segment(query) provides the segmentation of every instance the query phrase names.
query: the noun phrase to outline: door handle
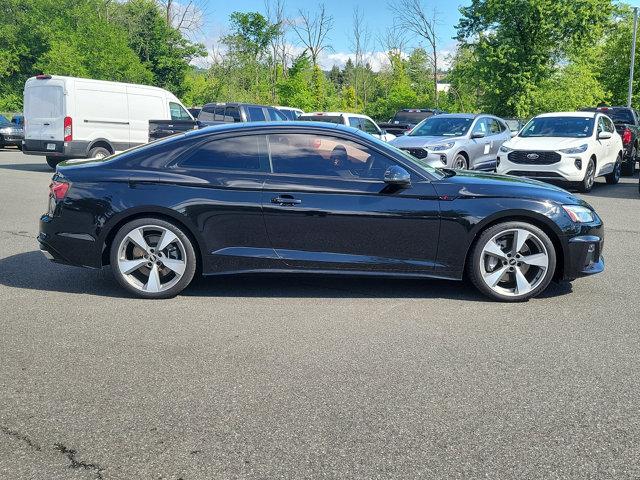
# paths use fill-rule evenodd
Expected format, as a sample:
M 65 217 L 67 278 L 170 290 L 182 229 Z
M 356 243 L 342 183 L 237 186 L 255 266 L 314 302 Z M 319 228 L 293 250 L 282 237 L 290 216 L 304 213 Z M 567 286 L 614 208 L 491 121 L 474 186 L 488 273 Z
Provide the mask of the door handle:
M 280 196 L 272 198 L 271 202 L 274 204 L 285 205 L 295 205 L 303 203 L 300 199 L 296 199 L 291 196 L 287 195 L 282 195 L 284 196 Z

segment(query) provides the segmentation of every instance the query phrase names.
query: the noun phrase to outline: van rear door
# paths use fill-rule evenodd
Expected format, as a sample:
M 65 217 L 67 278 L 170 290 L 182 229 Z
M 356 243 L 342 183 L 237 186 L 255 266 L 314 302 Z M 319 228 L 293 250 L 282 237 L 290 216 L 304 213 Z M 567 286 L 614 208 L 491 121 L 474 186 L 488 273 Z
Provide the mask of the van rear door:
M 58 79 L 34 79 L 28 81 L 25 86 L 24 95 L 25 140 L 58 141 L 64 141 L 64 121 L 65 113 L 63 81 Z

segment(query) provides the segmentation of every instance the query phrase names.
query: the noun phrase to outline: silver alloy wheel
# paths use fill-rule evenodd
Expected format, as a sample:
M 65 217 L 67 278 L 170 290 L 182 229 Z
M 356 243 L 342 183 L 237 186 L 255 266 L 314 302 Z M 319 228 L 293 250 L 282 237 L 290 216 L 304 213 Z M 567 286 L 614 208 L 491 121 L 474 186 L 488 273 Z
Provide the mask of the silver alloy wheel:
M 543 282 L 549 266 L 549 254 L 542 240 L 531 231 L 519 228 L 505 230 L 492 237 L 484 246 L 481 255 L 480 267 L 482 279 L 489 288 L 499 294 L 514 297 L 524 296 L 536 288 Z
M 100 159 L 106 158 L 107 155 L 103 154 L 105 153 L 99 152 L 95 155 L 95 158 Z
M 585 174 L 586 181 L 586 185 L 587 189 L 591 189 L 595 182 L 595 165 L 592 160 L 591 162 L 590 160 L 587 171 Z
M 462 170 L 467 168 L 466 160 L 464 156 L 462 155 L 457 155 L 454 160 L 452 167 L 454 169 L 460 169 Z
M 146 225 L 132 229 L 122 240 L 118 248 L 118 263 L 117 267 L 124 279 L 135 288 L 143 292 L 158 293 L 169 289 L 177 283 L 185 272 L 187 264 L 187 257 L 185 248 L 181 240 L 172 231 L 157 225 Z

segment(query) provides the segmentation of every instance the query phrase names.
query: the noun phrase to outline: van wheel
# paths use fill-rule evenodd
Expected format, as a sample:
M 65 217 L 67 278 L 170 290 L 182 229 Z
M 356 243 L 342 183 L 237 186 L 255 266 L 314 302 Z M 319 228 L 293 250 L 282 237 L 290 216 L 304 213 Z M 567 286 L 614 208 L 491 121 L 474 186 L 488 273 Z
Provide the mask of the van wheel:
M 94 147 L 89 151 L 88 158 L 103 158 L 107 157 L 111 155 L 110 151 L 103 147 Z
M 46 156 L 46 161 L 49 166 L 53 169 L 55 170 L 56 167 L 63 159 L 59 157 Z

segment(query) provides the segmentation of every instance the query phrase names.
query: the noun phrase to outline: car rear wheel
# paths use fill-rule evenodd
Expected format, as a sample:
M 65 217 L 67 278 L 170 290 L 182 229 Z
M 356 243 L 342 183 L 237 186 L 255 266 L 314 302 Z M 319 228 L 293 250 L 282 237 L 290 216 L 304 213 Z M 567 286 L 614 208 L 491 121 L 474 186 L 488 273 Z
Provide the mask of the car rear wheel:
M 620 180 L 622 164 L 622 158 L 619 154 L 612 172 L 606 175 L 605 177 L 607 184 L 617 184 Z
M 170 298 L 176 295 L 189 285 L 196 271 L 196 257 L 193 245 L 187 236 L 180 228 L 166 221 L 153 218 L 142 218 L 130 222 L 121 227 L 112 242 L 110 256 L 111 266 L 116 280 L 128 291 L 140 297 L 153 299 Z
M 595 162 L 592 157 L 588 163 L 585 172 L 585 176 L 582 182 L 579 183 L 578 188 L 580 192 L 587 193 L 591 191 L 595 182 Z
M 474 285 L 484 294 L 494 299 L 508 302 L 525 301 L 538 295 L 546 289 L 553 277 L 556 266 L 556 254 L 554 245 L 546 233 L 534 225 L 523 222 L 507 222 L 490 227 L 481 234 L 473 249 L 467 268 L 469 277 Z
M 635 173 L 635 166 L 637 159 L 637 150 L 635 146 L 634 146 L 630 155 L 626 162 L 623 165 L 622 174 L 626 176 L 633 176 Z
M 458 154 L 455 158 L 453 162 L 452 167 L 454 169 L 463 170 L 468 169 L 468 164 L 467 160 L 464 155 L 460 154 Z

